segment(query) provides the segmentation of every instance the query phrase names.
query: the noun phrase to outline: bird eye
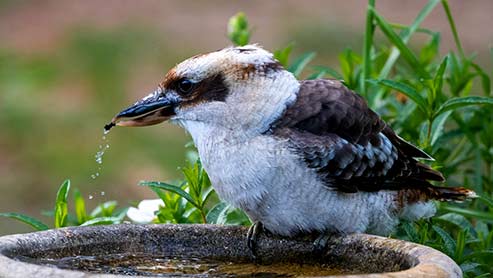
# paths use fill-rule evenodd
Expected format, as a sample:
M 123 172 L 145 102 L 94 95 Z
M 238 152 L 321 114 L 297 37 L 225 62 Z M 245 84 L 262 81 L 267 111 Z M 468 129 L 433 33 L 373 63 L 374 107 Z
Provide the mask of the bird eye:
M 180 92 L 185 94 L 190 92 L 193 88 L 194 87 L 194 83 L 191 81 L 187 79 L 183 79 L 179 81 L 178 85 L 178 89 Z

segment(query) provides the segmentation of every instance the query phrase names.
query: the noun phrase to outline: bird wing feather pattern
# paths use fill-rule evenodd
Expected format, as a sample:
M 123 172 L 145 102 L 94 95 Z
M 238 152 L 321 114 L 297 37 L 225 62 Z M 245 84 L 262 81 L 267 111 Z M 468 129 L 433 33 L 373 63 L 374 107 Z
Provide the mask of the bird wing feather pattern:
M 310 168 L 316 169 L 324 181 L 326 185 L 337 190 L 350 193 L 360 191 L 396 190 L 416 188 L 428 189 L 431 185 L 427 180 L 438 181 L 444 181 L 442 174 L 432 169 L 427 165 L 416 160 L 417 158 L 432 159 L 427 154 L 402 139 L 374 112 L 367 105 L 363 98 L 345 87 L 341 82 L 333 80 L 302 80 L 297 99 L 272 126 L 271 132 L 275 135 L 288 140 L 291 146 L 301 157 Z

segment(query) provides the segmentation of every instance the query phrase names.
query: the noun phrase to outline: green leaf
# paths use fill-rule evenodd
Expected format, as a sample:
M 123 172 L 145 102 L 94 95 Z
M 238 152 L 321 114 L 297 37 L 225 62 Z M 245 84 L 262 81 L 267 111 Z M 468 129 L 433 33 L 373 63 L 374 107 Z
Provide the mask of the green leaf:
M 79 190 L 77 189 L 75 189 L 73 194 L 74 196 L 74 200 L 76 216 L 77 218 L 78 224 L 80 224 L 86 221 L 87 220 L 87 216 L 85 206 L 85 202 Z
M 299 76 L 303 70 L 308 64 L 311 61 L 315 58 L 316 54 L 315 52 L 307 52 L 309 53 L 305 53 L 300 56 L 288 67 L 288 71 L 292 72 L 296 77 L 300 77 Z
M 65 180 L 59 188 L 59 189 L 57 193 L 56 202 L 67 202 L 68 194 L 68 193 L 70 189 L 70 180 Z
M 311 74 L 305 79 L 310 80 L 320 79 L 324 77 L 327 73 L 326 71 L 317 71 L 319 72 L 315 72 Z
M 407 47 L 404 41 L 393 31 L 392 27 L 388 24 L 386 20 L 377 13 L 376 10 L 370 7 L 373 13 L 375 19 L 380 28 L 385 35 L 399 50 L 402 56 L 410 65 L 422 78 L 429 79 L 429 75 L 423 68 L 418 59 L 408 46 Z
M 467 261 L 475 259 L 483 259 L 486 261 L 488 261 L 493 260 L 493 250 L 487 250 L 483 251 L 476 251 L 468 255 L 463 257 L 463 261 Z
M 358 76 L 360 75 L 360 65 L 362 61 L 361 58 L 350 49 L 346 48 L 342 53 L 338 55 L 340 63 L 341 72 L 344 80 L 347 87 L 354 90 L 358 88 L 360 80 Z
M 446 56 L 442 61 L 434 77 L 433 84 L 434 82 L 434 90 L 435 94 L 433 97 L 433 101 L 438 93 L 441 93 L 443 82 L 443 76 L 445 72 L 446 66 L 447 68 L 448 57 Z M 430 101 L 430 105 L 432 104 Z
M 489 77 L 487 73 L 478 65 L 474 63 L 471 63 L 471 65 L 476 71 L 480 77 L 481 79 L 483 90 L 485 95 L 489 96 L 491 93 L 491 82 Z
M 20 221 L 25 223 L 31 226 L 38 231 L 47 230 L 50 228 L 45 224 L 43 223 L 39 220 L 23 214 L 15 213 L 0 213 L 0 216 L 6 217 Z
M 121 217 L 98 217 L 87 221 L 81 224 L 80 226 L 87 226 L 102 225 L 117 224 L 121 223 L 122 219 Z
M 66 226 L 66 220 L 68 213 L 68 208 L 67 203 L 68 193 L 70 189 L 70 180 L 65 180 L 60 187 L 57 194 L 54 213 L 55 217 L 54 218 L 55 223 L 55 227 L 58 228 Z
M 405 95 L 415 102 L 421 110 L 425 113 L 427 113 L 427 106 L 425 98 L 422 97 L 415 89 L 404 83 L 385 79 L 383 80 L 378 80 L 377 82 L 382 85 L 393 89 L 404 94 Z
M 225 224 L 231 225 L 235 225 L 250 226 L 251 222 L 247 215 L 241 210 L 239 209 L 232 209 L 228 211 L 226 223 Z
M 274 58 L 284 67 L 288 67 L 289 63 L 289 57 L 293 49 L 294 45 L 294 43 L 289 43 L 285 48 L 276 50 L 274 52 Z
M 488 272 L 487 273 L 483 273 L 474 277 L 475 278 L 491 278 L 492 274 L 493 273 Z
M 419 242 L 419 236 L 413 224 L 409 222 L 402 222 L 401 226 L 404 231 L 408 237 L 410 241 L 415 242 Z
M 207 219 L 207 223 L 214 224 L 225 224 L 226 220 L 226 214 L 228 210 L 230 207 L 227 203 L 223 202 L 220 202 L 214 206 L 207 214 L 206 219 Z
M 434 219 L 439 221 L 443 221 L 451 224 L 459 228 L 459 229 L 468 231 L 472 233 L 475 233 L 474 228 L 472 225 L 463 215 L 455 213 L 447 213 L 442 215 L 435 218 Z
M 183 168 L 182 172 L 183 172 L 189 188 L 189 192 L 188 193 L 195 203 L 201 207 L 201 201 L 200 197 L 201 191 L 201 184 L 199 175 L 197 169 L 197 163 L 192 166 Z
M 466 243 L 466 235 L 467 231 L 463 230 L 459 230 L 457 234 L 456 248 L 454 254 L 453 258 L 457 261 L 461 261 L 462 257 L 463 256 Z
M 401 33 L 400 37 L 401 37 L 403 42 L 406 43 L 409 41 L 414 32 L 418 30 L 420 25 L 436 6 L 441 0 L 431 0 L 425 5 L 416 18 L 406 31 Z M 387 77 L 398 58 L 400 54 L 400 52 L 398 48 L 394 46 L 391 51 L 387 60 L 380 73 L 378 78 L 381 79 L 387 78 Z M 438 37 L 436 45 L 438 44 Z
M 421 49 L 419 56 L 420 56 L 420 60 L 422 64 L 427 65 L 431 63 L 435 58 L 438 53 L 439 55 L 440 34 L 441 33 L 432 33 L 432 36 L 430 42 Z
M 435 119 L 434 120 L 432 124 L 431 135 L 431 145 L 434 146 L 438 139 L 442 136 L 444 128 L 444 126 L 449 116 L 451 115 L 452 111 L 448 111 L 440 115 Z
M 489 105 L 493 105 L 493 98 L 489 97 L 474 96 L 471 96 L 467 97 L 456 97 L 448 100 L 441 105 L 437 110 L 434 115 L 434 117 L 436 117 L 441 114 L 447 111 L 452 110 L 456 110 L 456 109 L 468 106 L 475 105 L 479 105 L 484 104 Z
M 473 217 L 484 220 L 489 222 L 493 222 L 493 214 L 477 210 L 466 208 L 462 208 L 445 205 L 443 208 L 444 210 L 461 214 L 465 216 Z
M 491 209 L 493 209 L 493 200 L 490 198 L 486 196 L 482 195 L 477 198 L 482 201 Z
M 477 263 L 473 263 L 470 262 L 461 264 L 460 265 L 461 270 L 465 273 L 466 272 L 474 271 L 475 270 L 481 266 L 481 264 Z
M 169 201 L 169 199 L 167 195 L 166 196 L 166 191 L 163 191 L 159 189 L 155 188 L 152 188 L 151 186 L 151 190 L 157 194 L 160 199 L 164 202 L 165 206 L 169 206 L 171 204 L 167 204 Z
M 144 186 L 148 186 L 148 187 L 160 189 L 172 192 L 184 198 L 190 203 L 197 208 L 200 209 L 200 205 L 196 203 L 194 199 L 185 191 L 179 187 L 177 186 L 161 182 L 155 182 L 143 181 L 139 183 L 139 185 Z
M 210 198 L 215 195 L 215 191 L 213 187 L 211 186 L 210 186 L 205 190 L 204 190 L 202 199 L 203 197 L 202 203 L 203 205 L 207 204 L 207 203 L 209 199 Z
M 338 72 L 334 69 L 330 67 L 326 66 L 313 66 L 312 68 L 317 72 L 312 75 L 313 78 L 307 78 L 309 79 L 313 79 L 322 78 L 327 74 L 332 77 L 338 80 L 344 80 L 344 77 Z
M 107 217 L 112 216 L 114 210 L 118 204 L 117 201 L 107 201 L 97 206 L 90 214 L 91 218 L 98 217 Z
M 234 16 L 230 18 L 228 24 L 227 32 L 229 39 L 236 45 L 243 46 L 249 43 L 251 33 L 248 26 L 248 22 L 246 16 L 243 12 L 239 12 Z
M 452 237 L 444 230 L 441 228 L 437 226 L 433 225 L 432 227 L 435 232 L 437 232 L 437 233 L 442 240 L 444 249 L 444 250 L 448 256 L 454 257 L 453 256 L 456 249 L 456 243 Z

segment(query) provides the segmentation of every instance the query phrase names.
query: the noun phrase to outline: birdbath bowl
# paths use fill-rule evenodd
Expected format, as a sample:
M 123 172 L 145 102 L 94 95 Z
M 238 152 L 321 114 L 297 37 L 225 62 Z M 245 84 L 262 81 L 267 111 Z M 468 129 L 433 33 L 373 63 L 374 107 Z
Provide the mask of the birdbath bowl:
M 235 226 L 201 225 L 140 225 L 124 224 L 118 225 L 87 227 L 76 227 L 0 237 L 0 277 L 122 277 L 130 275 L 158 277 L 237 277 L 324 276 L 341 275 L 345 277 L 462 277 L 460 269 L 450 258 L 431 248 L 408 242 L 364 234 L 357 234 L 329 239 L 326 251 L 317 253 L 313 251 L 313 238 L 309 236 L 291 239 L 262 234 L 258 239 L 258 255 L 255 259 L 245 243 L 247 228 Z

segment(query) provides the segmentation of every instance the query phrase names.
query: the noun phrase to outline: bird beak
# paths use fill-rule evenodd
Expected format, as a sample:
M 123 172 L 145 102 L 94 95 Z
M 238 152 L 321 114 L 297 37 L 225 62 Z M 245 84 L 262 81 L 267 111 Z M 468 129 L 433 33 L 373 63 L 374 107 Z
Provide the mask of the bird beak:
M 160 89 L 159 89 L 140 100 L 133 105 L 125 109 L 116 115 L 109 124 L 104 127 L 107 132 L 115 125 L 122 126 L 148 126 L 157 124 L 167 120 L 175 114 L 174 109 L 174 102 Z

